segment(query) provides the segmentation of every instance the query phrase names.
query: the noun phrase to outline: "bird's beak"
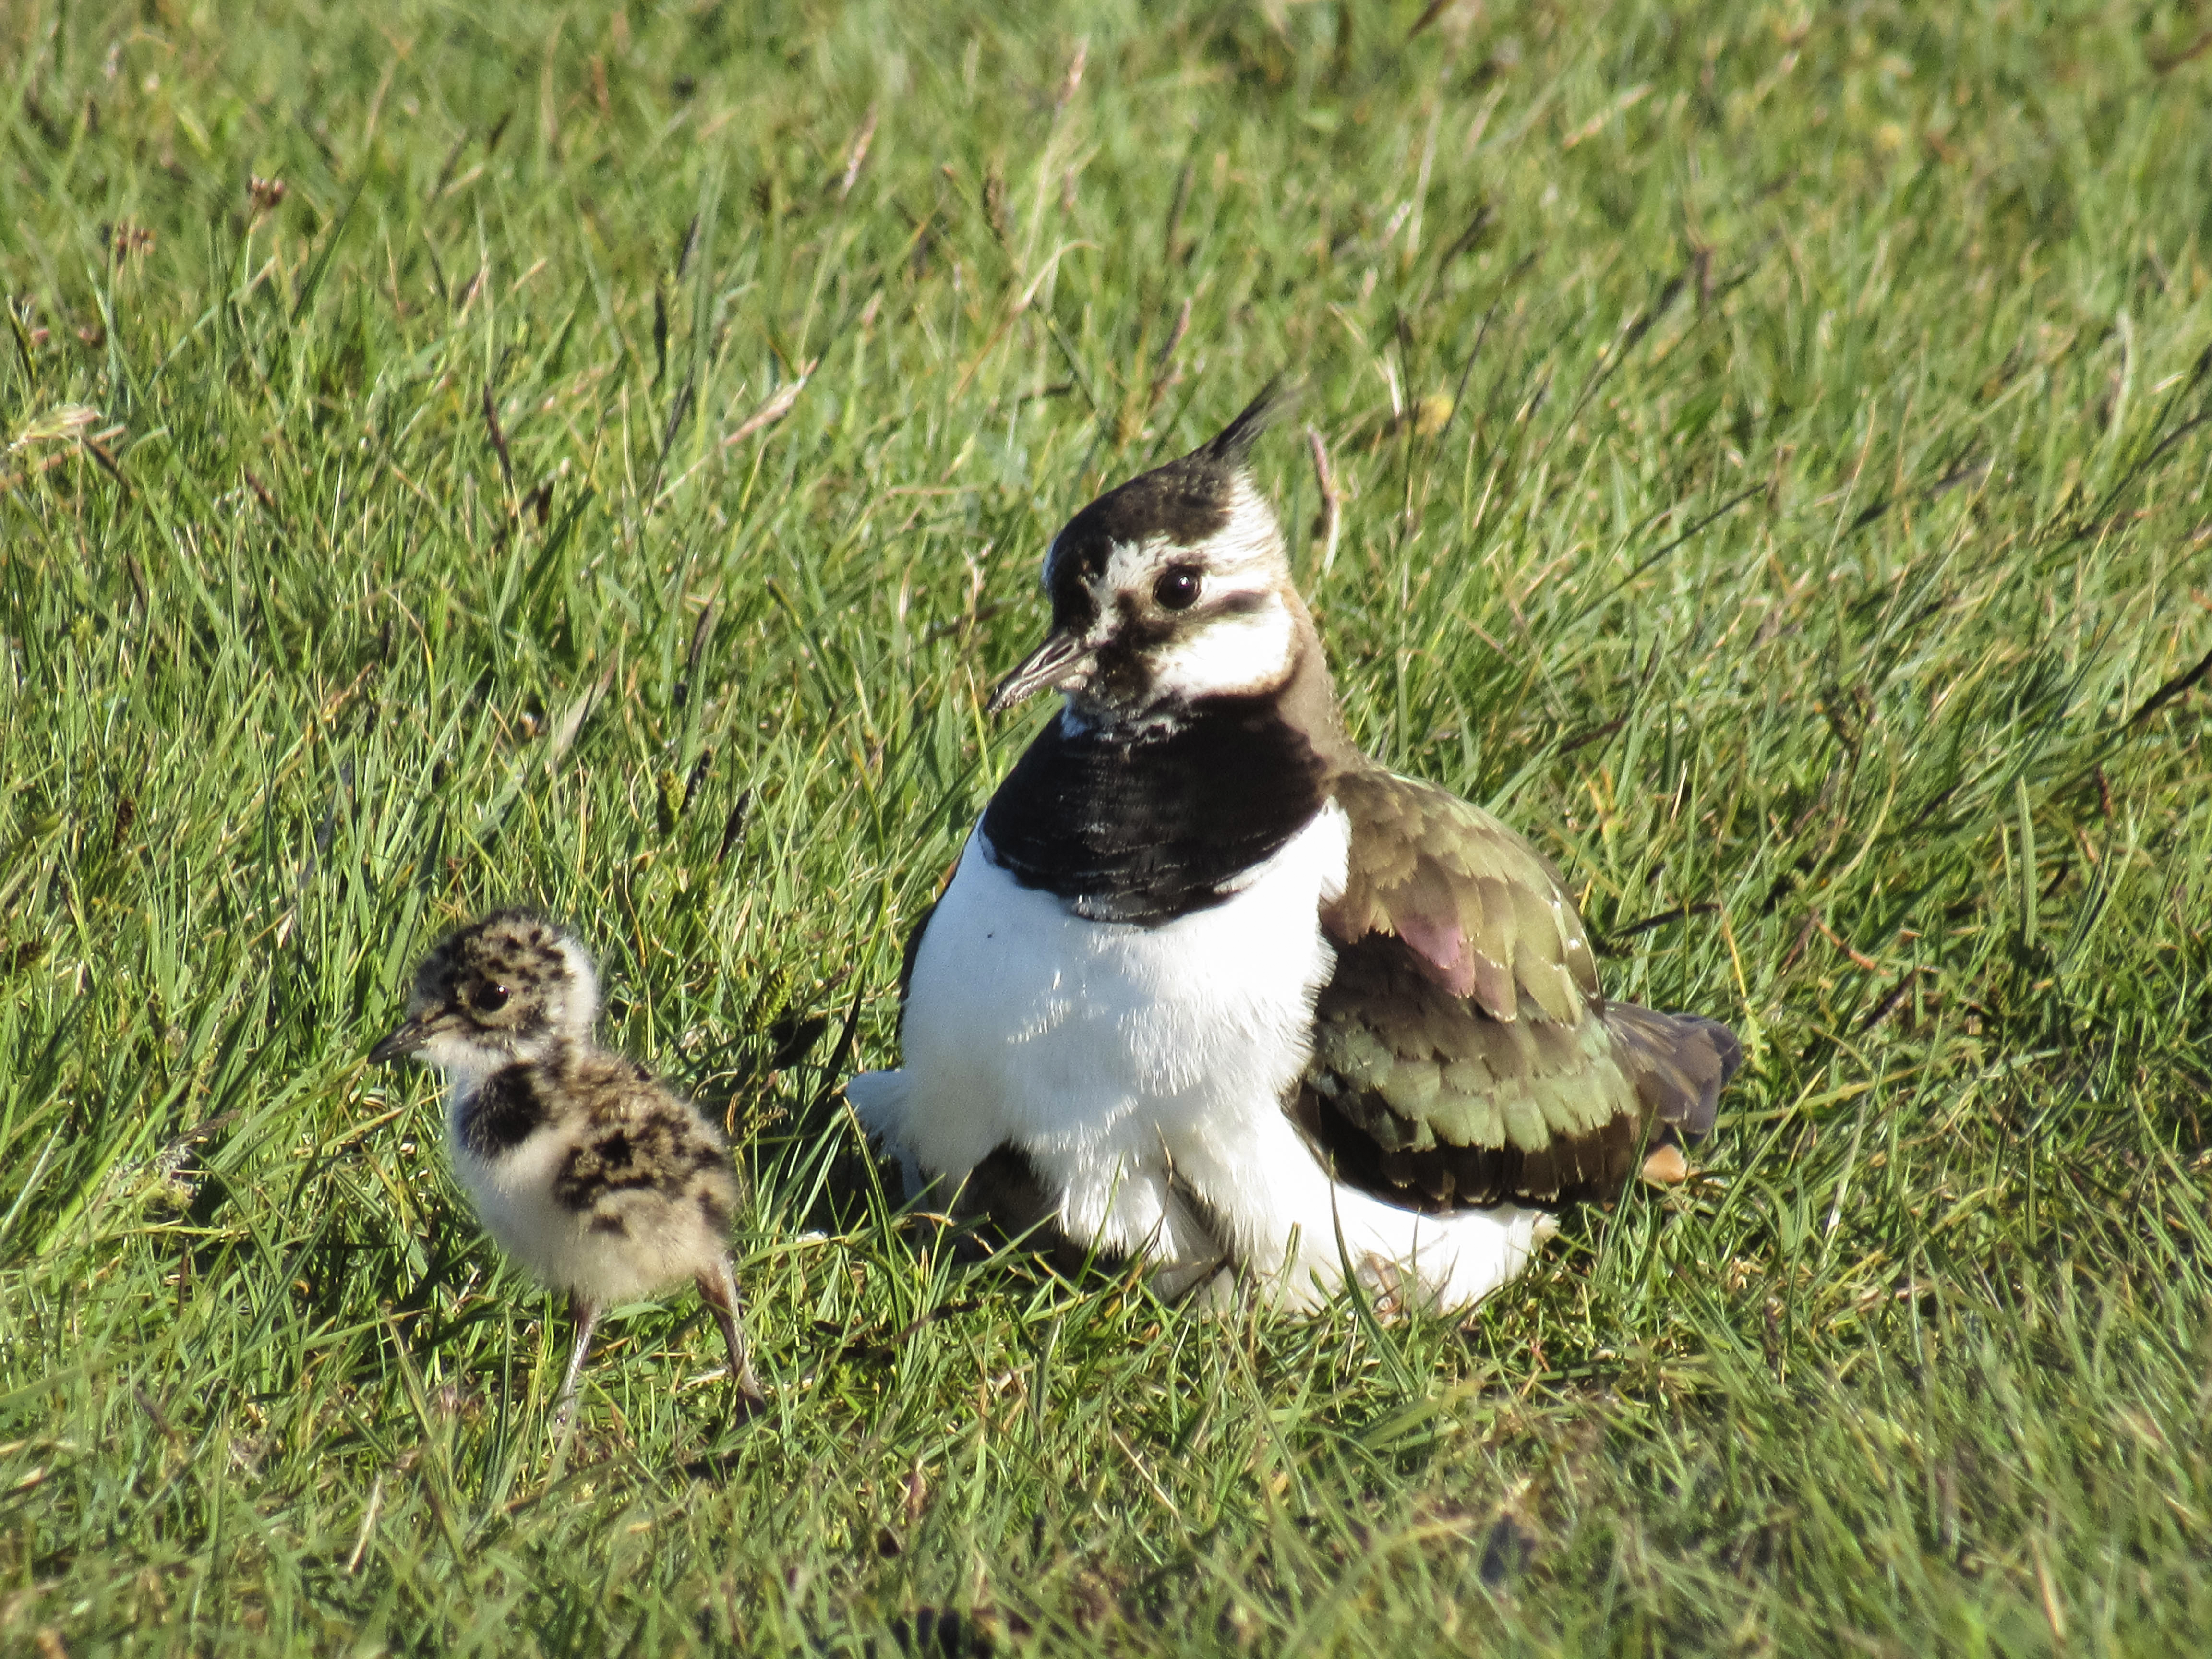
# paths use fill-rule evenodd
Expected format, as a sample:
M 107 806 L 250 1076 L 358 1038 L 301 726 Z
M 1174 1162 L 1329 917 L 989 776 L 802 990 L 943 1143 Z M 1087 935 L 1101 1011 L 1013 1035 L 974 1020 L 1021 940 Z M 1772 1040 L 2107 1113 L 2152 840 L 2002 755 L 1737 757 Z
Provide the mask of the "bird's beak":
M 380 1041 L 369 1053 L 368 1060 L 370 1064 L 383 1064 L 410 1057 L 419 1052 L 433 1034 L 427 1022 L 419 1017 L 410 1018 Z
M 993 716 L 1008 710 L 1042 689 L 1061 689 L 1088 676 L 1096 650 L 1073 629 L 1057 629 L 1048 634 L 1043 642 L 996 685 L 986 706 L 986 713 Z

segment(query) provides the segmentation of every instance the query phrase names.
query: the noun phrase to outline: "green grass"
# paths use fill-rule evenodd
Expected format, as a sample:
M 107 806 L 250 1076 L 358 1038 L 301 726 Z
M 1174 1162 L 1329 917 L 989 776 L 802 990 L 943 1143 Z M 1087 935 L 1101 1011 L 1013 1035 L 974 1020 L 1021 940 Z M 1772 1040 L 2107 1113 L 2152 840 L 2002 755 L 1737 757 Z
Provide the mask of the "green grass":
M 1408 40 L 1419 6 L 842 7 L 18 3 L 0 9 L 0 1648 L 48 1653 L 888 1651 L 2166 1654 L 2212 1626 L 2212 129 L 2198 22 L 2165 5 L 1462 7 Z M 1750 1054 L 1692 1185 L 1576 1215 L 1539 1267 L 1464 1323 L 1207 1319 L 1018 1260 L 972 1261 L 872 1194 L 835 1081 L 891 1054 L 898 943 L 1026 732 L 986 722 L 978 693 L 1036 634 L 1045 539 L 1095 489 L 1200 438 L 1285 364 L 1310 382 L 1299 420 L 1262 451 L 1362 741 L 1524 825 L 1582 892 L 1618 994 L 1730 1018 Z M 714 1335 L 687 1297 L 611 1320 L 565 1468 L 543 1434 L 566 1328 L 476 1232 L 441 1163 L 429 1081 L 363 1066 L 417 951 L 455 919 L 520 897 L 572 917 L 605 955 L 611 1036 L 728 1114 L 756 1180 L 741 1267 L 772 1409 L 735 1432 L 718 1422 Z M 1307 422 L 1347 493 L 1334 561 L 1322 556 Z M 735 435 L 806 375 L 782 419 Z

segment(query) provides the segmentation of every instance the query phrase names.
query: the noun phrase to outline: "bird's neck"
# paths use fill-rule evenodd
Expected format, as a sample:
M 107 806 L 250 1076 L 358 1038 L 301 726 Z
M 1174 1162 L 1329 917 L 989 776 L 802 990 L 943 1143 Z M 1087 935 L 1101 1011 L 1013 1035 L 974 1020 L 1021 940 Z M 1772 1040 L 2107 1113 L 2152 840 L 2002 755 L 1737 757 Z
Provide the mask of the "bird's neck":
M 425 1046 L 422 1058 L 439 1073 L 445 1083 L 449 1110 L 459 1108 L 477 1093 L 492 1075 L 518 1062 L 514 1055 L 501 1049 L 442 1035 Z
M 1294 622 L 1289 675 L 1275 694 L 1279 718 L 1302 733 L 1333 774 L 1370 763 L 1352 743 L 1345 728 L 1332 678 L 1317 631 L 1302 601 L 1293 605 Z
M 1023 886 L 1052 892 L 1078 914 L 1098 921 L 1156 926 L 1222 902 L 1313 819 L 1329 798 L 1332 780 L 1349 752 L 1317 641 L 1303 617 L 1290 674 L 1279 685 L 1261 692 L 1194 699 L 1165 718 L 1124 723 L 1084 720 L 1064 709 L 1026 750 L 987 808 L 981 828 L 988 855 Z
M 550 1034 L 517 1050 L 453 1040 L 425 1056 L 440 1070 L 445 1082 L 449 1112 L 464 1110 L 494 1077 L 512 1068 L 541 1066 L 560 1069 L 565 1056 L 580 1051 L 582 1046 L 565 1035 Z

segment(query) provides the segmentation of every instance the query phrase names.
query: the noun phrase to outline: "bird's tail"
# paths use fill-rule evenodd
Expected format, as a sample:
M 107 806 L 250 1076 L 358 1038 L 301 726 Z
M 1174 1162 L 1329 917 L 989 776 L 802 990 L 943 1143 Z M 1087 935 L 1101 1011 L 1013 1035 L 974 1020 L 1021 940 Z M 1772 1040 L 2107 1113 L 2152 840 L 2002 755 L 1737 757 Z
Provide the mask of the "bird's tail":
M 864 1130 L 882 1152 L 898 1164 L 906 1198 L 918 1197 L 929 1183 L 906 1137 L 909 1083 L 902 1069 L 858 1073 L 848 1079 L 844 1091 Z
M 1741 1062 L 1741 1044 L 1726 1024 L 1701 1016 L 1661 1012 L 1630 1004 L 1608 1005 L 1602 1018 L 1618 1042 L 1640 1101 L 1658 1130 L 1668 1129 L 1692 1140 L 1709 1133 L 1715 1121 L 1719 1093 Z
M 857 1073 L 847 1079 L 845 1093 L 865 1128 L 873 1137 L 891 1143 L 902 1142 L 908 1083 L 901 1069 Z

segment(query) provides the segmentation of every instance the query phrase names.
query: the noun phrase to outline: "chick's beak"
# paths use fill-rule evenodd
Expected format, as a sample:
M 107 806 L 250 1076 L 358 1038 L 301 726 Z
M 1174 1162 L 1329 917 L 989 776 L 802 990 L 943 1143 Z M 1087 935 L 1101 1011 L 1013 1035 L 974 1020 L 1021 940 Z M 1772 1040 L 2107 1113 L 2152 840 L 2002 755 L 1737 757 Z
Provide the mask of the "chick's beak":
M 410 1057 L 418 1052 L 428 1040 L 432 1033 L 427 1022 L 418 1016 L 408 1019 L 378 1042 L 367 1056 L 370 1064 L 383 1064 Z
M 1008 710 L 1042 689 L 1062 689 L 1087 678 L 1096 653 L 1095 649 L 1072 629 L 1054 629 L 1038 647 L 998 684 L 986 706 L 986 713 L 993 716 Z

